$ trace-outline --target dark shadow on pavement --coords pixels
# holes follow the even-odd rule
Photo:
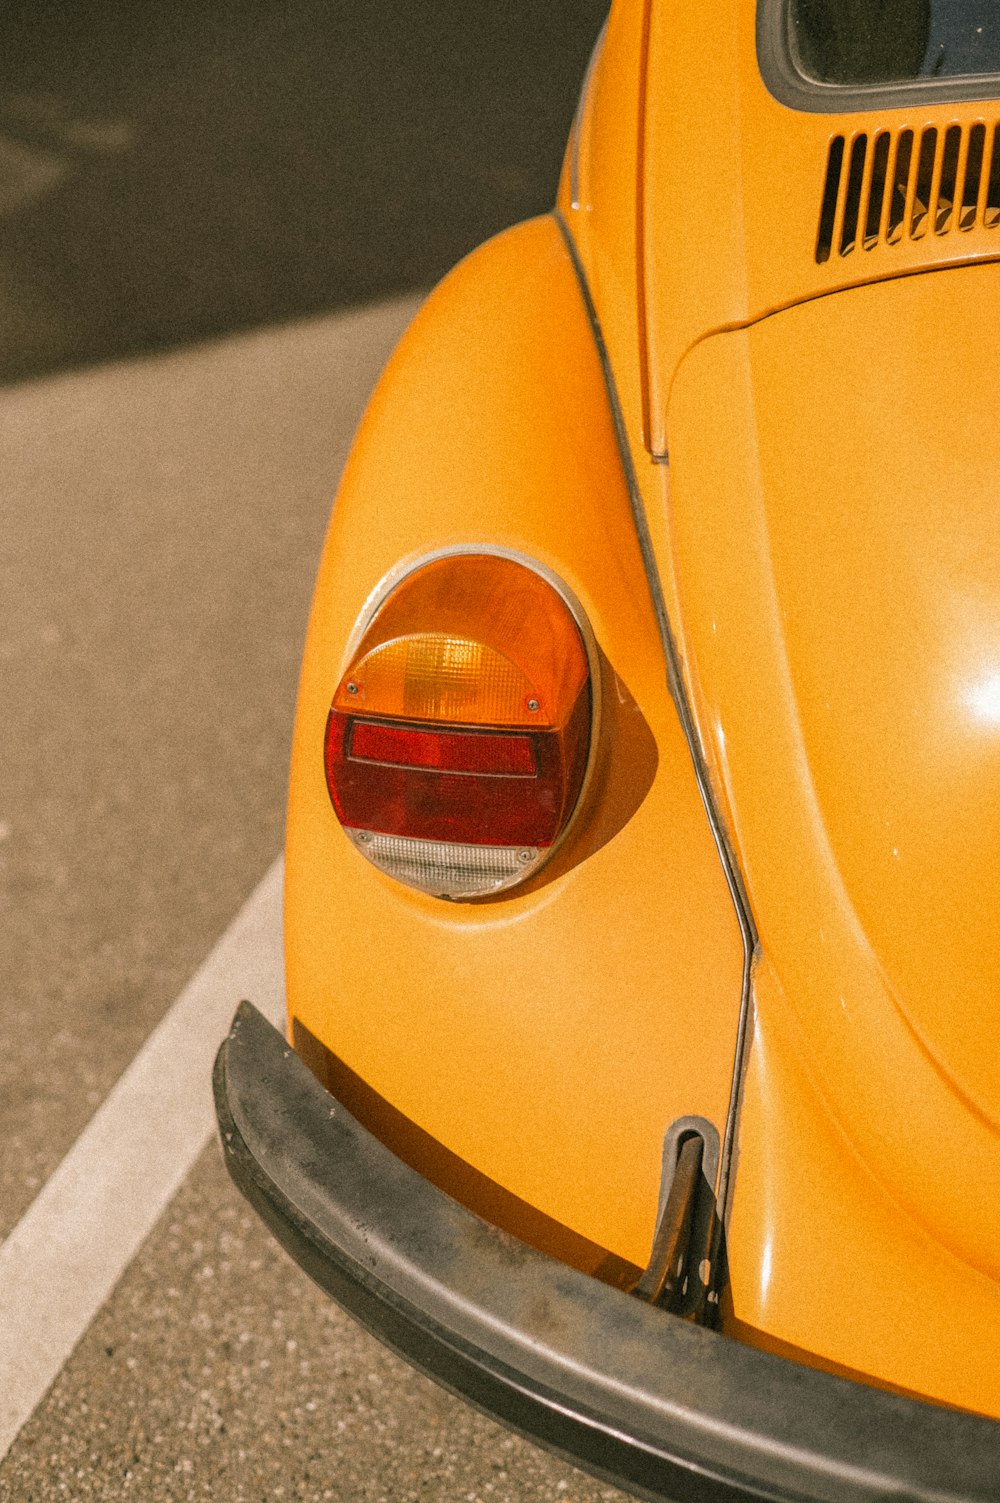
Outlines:
[[[5,11],[0,52],[0,381],[14,381],[55,369],[157,350],[235,330],[348,306],[432,283],[459,257],[495,230],[550,205],[582,74],[607,0],[498,0],[491,4],[397,0],[174,0],[159,7],[112,0],[12,0]]]

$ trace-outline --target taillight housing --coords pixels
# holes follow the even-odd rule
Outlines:
[[[333,697],[325,735],[325,774],[334,809],[348,836],[369,860],[400,882],[437,896],[460,900],[488,896],[522,882],[544,862],[565,834],[586,781],[593,738],[595,687],[591,666],[595,653],[583,615],[567,592],[537,569],[507,554],[456,552],[420,564],[386,592],[370,617]]]

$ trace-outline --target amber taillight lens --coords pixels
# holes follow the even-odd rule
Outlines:
[[[521,882],[539,866],[564,833],[580,794],[589,758],[593,706],[588,656],[580,625],[562,593],[532,568],[504,555],[462,553],[438,558],[412,571],[384,599],[369,622],[333,698],[325,738],[326,779],[337,816],[359,850],[396,879],[441,897],[485,896]]]

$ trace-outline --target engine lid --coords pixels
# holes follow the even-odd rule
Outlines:
[[[681,362],[670,408],[672,545],[678,585],[680,644],[698,723],[736,844],[761,940],[810,1039],[825,1092],[867,1162],[979,1265],[1000,1268],[995,1209],[1000,1153],[1000,426],[994,331],[1000,318],[1000,268],[982,264],[863,286],[795,306],[750,328],[708,338]]]
[[[766,60],[771,32],[782,24],[782,4],[740,0],[738,4],[711,7],[652,4],[650,11],[642,150],[638,300],[642,311],[646,444],[657,455],[668,450],[667,414],[671,384],[685,352],[713,332],[754,322],[766,315],[839,289],[927,269],[1000,256],[1000,140],[995,103],[963,97],[962,80],[946,81],[926,99],[903,95],[893,109],[880,96],[858,99],[856,91],[800,86],[794,109],[775,95]],[[995,84],[979,80],[987,94]]]

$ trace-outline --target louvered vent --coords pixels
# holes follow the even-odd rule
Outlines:
[[[880,245],[894,245],[905,237],[915,241],[929,233],[937,235],[1000,227],[1000,123],[989,128],[979,121],[966,128],[955,123],[943,131],[929,126],[918,135],[911,129],[853,137],[835,136],[830,145],[816,247],[816,261],[823,264],[834,255],[845,256],[860,248],[869,251]]]

